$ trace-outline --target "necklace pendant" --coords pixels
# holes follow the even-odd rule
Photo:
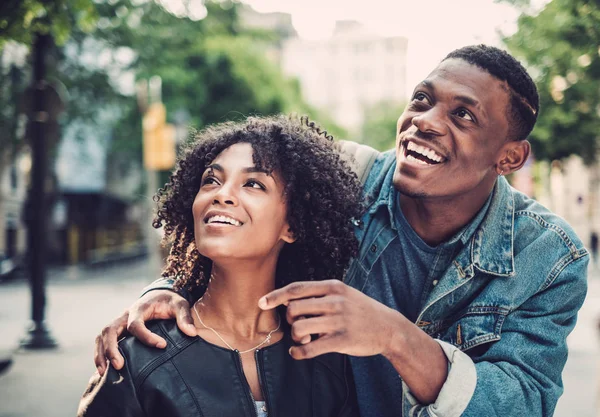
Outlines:
[[[263,404],[261,408],[261,411],[266,412],[267,412],[267,408],[265,404]]]
[[[265,342],[266,343],[270,343],[271,338],[271,334],[270,334],[266,337]]]

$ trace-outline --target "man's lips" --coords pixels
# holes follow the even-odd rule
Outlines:
[[[401,142],[402,154],[404,156],[405,160],[421,166],[434,166],[446,162],[447,158],[443,156],[440,152],[427,144],[410,139],[406,139]]]

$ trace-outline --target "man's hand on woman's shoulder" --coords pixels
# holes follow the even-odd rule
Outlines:
[[[96,337],[94,356],[94,361],[100,375],[103,375],[107,368],[108,359],[116,370],[120,370],[124,365],[124,359],[118,350],[118,340],[126,331],[147,345],[162,348],[166,348],[166,342],[163,338],[148,330],[145,324],[146,321],[157,319],[170,319],[175,318],[181,331],[190,336],[195,336],[196,332],[190,312],[189,303],[181,296],[175,292],[168,290],[154,290],[148,292],[136,301],[130,308],[102,329],[101,334]]]

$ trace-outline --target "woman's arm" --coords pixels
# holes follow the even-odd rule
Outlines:
[[[108,369],[103,375],[95,373],[90,380],[79,404],[77,415],[79,417],[110,417],[114,416],[127,417],[143,417],[145,414],[140,404],[132,377],[127,366],[123,366],[119,371],[110,365]]]

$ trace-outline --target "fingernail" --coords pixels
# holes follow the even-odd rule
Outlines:
[[[262,309],[266,309],[267,307],[267,301],[266,297],[261,297],[258,303],[258,306]]]
[[[97,368],[98,373],[101,375],[103,374],[103,368],[99,366]]]
[[[292,347],[290,347],[288,351],[289,355],[292,356]]]

